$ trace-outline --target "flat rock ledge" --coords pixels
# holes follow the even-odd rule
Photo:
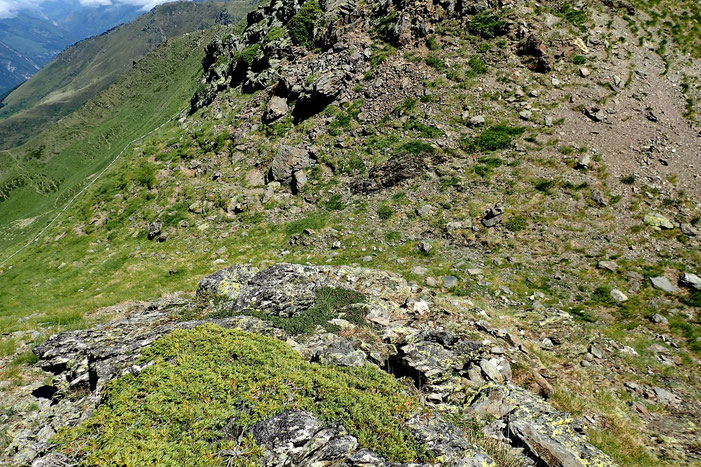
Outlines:
[[[243,265],[235,265],[204,278],[199,284],[197,306],[204,304],[209,316],[227,317],[190,321],[177,321],[196,306],[192,299],[172,298],[134,305],[125,317],[89,329],[59,333],[35,349],[41,368],[53,376],[51,383],[31,388],[40,408],[26,429],[18,433],[4,454],[15,465],[59,466],[71,460],[54,451],[50,439],[62,426],[72,426],[86,419],[99,403],[105,382],[127,373],[137,374],[145,368],[136,364],[142,350],[164,335],[176,329],[190,329],[207,322],[282,339],[310,360],[345,366],[374,365],[399,377],[409,377],[420,392],[422,401],[434,416],[413,418],[408,425],[416,440],[427,445],[436,456],[437,465],[469,467],[495,465],[490,456],[467,439],[461,429],[443,420],[442,412],[491,421],[484,429],[484,435],[499,440],[526,465],[573,466],[595,465],[606,466],[615,465],[610,458],[588,442],[582,423],[559,411],[537,395],[510,383],[511,375],[508,352],[519,352],[515,338],[487,328],[483,322],[470,323],[472,339],[436,324],[448,314],[429,294],[392,273],[362,268],[278,264],[262,270]],[[250,432],[265,452],[264,466],[397,466],[362,448],[343,426],[324,423],[308,412],[286,411],[252,427]],[[294,317],[315,305],[317,291],[323,287],[341,288],[362,293],[366,326],[360,338],[319,329],[310,336],[292,336],[261,318],[261,314],[277,318]],[[476,331],[499,337],[513,345],[495,354],[473,338]],[[354,326],[343,319],[331,320],[342,329]],[[246,315],[254,310],[257,317]]]

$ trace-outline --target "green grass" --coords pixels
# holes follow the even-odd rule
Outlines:
[[[288,30],[290,37],[295,45],[304,46],[310,48],[314,46],[314,28],[317,22],[323,13],[316,0],[307,0],[297,14],[290,19],[286,26]]]
[[[471,34],[479,36],[485,39],[490,39],[505,34],[508,30],[507,22],[503,20],[501,12],[493,13],[491,11],[485,10],[472,17],[467,27],[467,31]]]
[[[524,133],[525,129],[520,127],[514,127],[504,124],[500,124],[488,128],[474,138],[467,138],[462,140],[462,144],[464,149],[469,152],[488,152],[505,149],[509,148],[515,139]]]
[[[394,209],[390,206],[387,204],[382,204],[377,208],[377,212],[380,219],[384,220],[388,220],[392,217],[394,213]]]
[[[224,451],[236,448],[238,436],[259,421],[265,420],[285,410],[309,410],[326,422],[338,422],[357,438],[360,446],[370,448],[391,461],[400,462],[430,460],[427,449],[416,442],[405,427],[406,421],[420,411],[417,399],[410,396],[394,377],[373,367],[347,368],[309,363],[286,344],[275,339],[211,325],[206,325],[190,330],[178,330],[160,339],[142,355],[141,362],[154,361],[138,376],[127,375],[108,384],[102,403],[86,422],[60,432],[57,440],[62,451],[75,454],[84,465],[114,464],[138,464],[221,465],[229,460],[238,466],[254,462],[260,451],[251,438],[245,437],[239,456],[229,459]]]

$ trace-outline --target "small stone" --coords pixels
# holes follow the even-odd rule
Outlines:
[[[430,287],[435,287],[438,285],[438,281],[435,278],[431,277],[427,277],[425,281],[426,285]]]
[[[478,115],[471,118],[470,118],[469,122],[471,126],[480,126],[484,124],[485,123],[485,119],[482,115]]]
[[[594,358],[602,359],[604,358],[604,354],[601,349],[599,349],[596,345],[592,344],[591,343],[589,351]]]
[[[650,278],[651,283],[654,288],[661,290],[667,293],[675,293],[679,290],[672,284],[670,280],[663,276],[658,276]]]
[[[586,153],[579,158],[577,162],[577,168],[582,169],[587,169],[590,167],[592,159],[590,154]]]
[[[581,67],[579,70],[580,75],[584,78],[587,78],[589,75],[590,77],[591,72],[589,69],[585,67]]]
[[[446,276],[442,278],[442,279],[444,287],[448,289],[454,288],[458,283],[458,278],[454,276]]]
[[[468,268],[467,271],[469,275],[476,276],[482,274],[482,269],[478,268]]]
[[[665,217],[659,214],[654,213],[650,213],[644,216],[644,223],[654,228],[664,229],[668,230],[674,228],[674,225]]]
[[[613,261],[599,261],[597,264],[597,269],[607,270],[611,272],[616,272],[617,268],[618,270],[618,264]]]
[[[650,319],[652,323],[665,325],[669,322],[668,321],[666,317],[658,313],[655,313]]]
[[[246,184],[250,187],[259,187],[265,185],[265,179],[264,174],[261,170],[257,169],[251,169],[246,173],[245,178]]]
[[[289,111],[289,107],[287,103],[286,99],[282,98],[278,96],[272,96],[268,102],[263,116],[264,123],[269,123],[274,121],[286,115]]]
[[[371,256],[367,255],[369,256],[364,256],[362,259],[363,262],[368,263],[366,262],[371,262],[372,260],[372,256]]]
[[[548,127],[552,127],[554,123],[553,124],[553,120],[552,116],[545,116],[544,121],[545,126]]]
[[[419,244],[419,250],[424,253],[429,253],[432,249],[433,248],[431,244],[427,241],[421,241]]]
[[[411,271],[413,275],[414,274],[420,276],[425,276],[428,271],[427,268],[419,266],[414,266]]]
[[[614,301],[619,304],[626,303],[624,302],[628,301],[628,297],[621,291],[617,289],[612,289],[610,293],[611,296]]]
[[[519,113],[519,117],[523,120],[528,121],[530,120],[533,114],[534,113],[530,110],[524,110]]]
[[[433,206],[429,205],[424,205],[422,206],[416,210],[417,215],[420,217],[427,217],[432,215],[435,213],[435,209]]]
[[[482,359],[479,364],[484,374],[488,379],[497,383],[501,383],[504,381],[504,377],[492,360]]]
[[[701,278],[695,274],[686,272],[680,280],[680,285],[698,290],[701,290]]]

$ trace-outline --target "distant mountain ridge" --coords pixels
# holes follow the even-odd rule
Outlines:
[[[193,31],[209,28],[218,22],[227,22],[244,14],[251,8],[245,7],[239,13],[236,5],[247,5],[247,2],[230,2],[227,7],[223,2],[181,2],[164,3],[131,22],[114,28],[104,33],[76,43],[65,50],[37,74],[4,97],[0,111],[0,148],[5,149],[15,147],[25,142],[28,138],[77,108],[100,91],[113,83],[126,72],[140,59],[164,40]]]
[[[0,19],[0,96],[7,93],[37,72],[68,46],[83,39],[103,32],[135,18],[141,13],[138,6],[122,4],[96,7],[81,5],[78,0],[45,2],[35,9],[20,11],[15,17]]]

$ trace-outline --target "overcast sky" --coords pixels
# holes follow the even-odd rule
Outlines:
[[[19,10],[34,8],[42,3],[45,0],[0,0],[0,19],[15,16]],[[106,6],[114,4],[129,4],[143,7],[143,10],[148,10],[161,3],[173,0],[79,0],[80,4],[87,6]]]

